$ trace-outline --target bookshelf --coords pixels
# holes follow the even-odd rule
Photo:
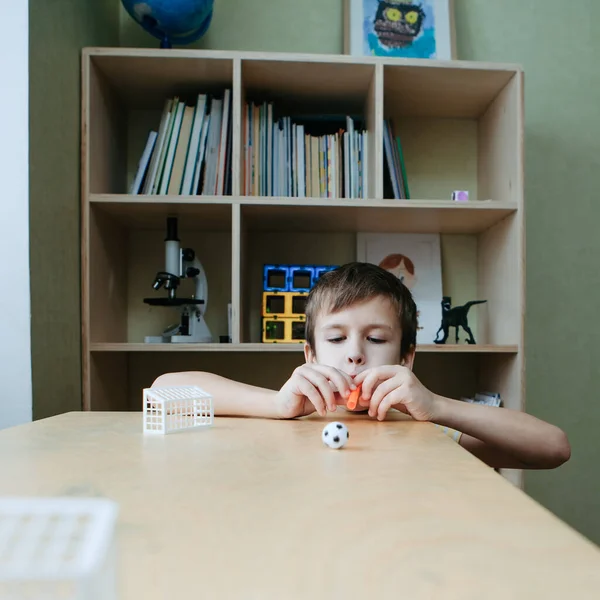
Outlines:
[[[444,294],[452,296],[454,306],[478,297],[489,301],[473,314],[477,344],[420,345],[416,353],[415,372],[433,391],[460,398],[485,390],[499,391],[506,407],[525,409],[524,322],[523,73],[517,65],[453,61],[395,60],[372,57],[185,50],[85,48],[82,57],[82,333],[84,410],[140,410],[141,389],[166,370],[209,370],[256,385],[280,386],[303,358],[301,344],[260,344],[261,271],[263,263],[340,264],[356,258],[356,235],[358,231],[441,233]],[[365,169],[366,183],[363,197],[305,197],[245,194],[244,114],[246,103],[272,101],[280,115],[312,117],[324,114],[352,114],[361,119],[367,132]],[[150,129],[158,127],[166,97],[195,98],[199,93],[220,95],[231,89],[231,187],[222,195],[133,195],[128,193]],[[231,343],[197,344],[145,344],[144,335],[156,335],[179,318],[173,309],[146,306],[142,299],[152,294],[153,275],[163,268],[166,217],[178,216],[181,244],[195,249],[207,273],[209,292],[206,321],[216,339],[228,333],[227,304],[232,303]],[[393,199],[384,183],[384,119],[392,119],[402,142],[412,199]],[[469,189],[469,202],[453,202],[449,196],[454,189]],[[520,485],[521,472],[505,471],[506,477]]]

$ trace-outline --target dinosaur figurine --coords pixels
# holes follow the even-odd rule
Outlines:
[[[466,342],[469,344],[477,344],[471,330],[468,325],[468,312],[471,306],[487,302],[486,300],[471,301],[461,306],[451,308],[451,298],[445,295],[442,300],[442,321],[439,329],[438,329],[434,343],[439,344],[445,344],[449,334],[449,327],[455,327],[456,337],[456,343],[458,343],[459,327],[462,327],[469,337]],[[443,337],[440,341],[438,338],[440,331],[443,331]]]

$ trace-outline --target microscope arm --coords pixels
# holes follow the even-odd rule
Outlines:
[[[188,268],[197,269],[198,273],[195,277],[196,282],[195,299],[204,299],[204,302],[199,309],[200,309],[203,315],[206,310],[208,291],[207,278],[203,266],[197,257],[194,257],[193,261],[187,262],[185,271],[187,272]]]

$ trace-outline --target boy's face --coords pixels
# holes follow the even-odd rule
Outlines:
[[[369,300],[356,304],[334,313],[323,312],[316,317],[314,334],[315,344],[314,352],[305,344],[305,357],[307,362],[314,362],[334,367],[352,376],[368,368],[393,364],[405,364],[408,368],[412,368],[414,353],[402,363],[400,359],[400,348],[402,333],[397,313],[389,298],[378,296]]]

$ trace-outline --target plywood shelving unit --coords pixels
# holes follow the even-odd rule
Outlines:
[[[210,370],[257,385],[280,386],[303,357],[301,345],[260,344],[261,267],[266,262],[340,264],[356,258],[356,233],[360,231],[441,233],[443,286],[455,306],[476,297],[489,300],[473,313],[478,345],[420,345],[414,371],[435,392],[460,398],[484,390],[500,391],[506,407],[524,409],[524,325],[523,73],[520,66],[456,61],[390,60],[383,58],[184,50],[86,48],[82,58],[82,287],[83,409],[88,410],[138,410],[141,406],[141,389],[163,372],[179,369]],[[274,100],[284,113],[356,113],[364,117],[369,134],[368,199],[338,199],[242,196],[242,111],[245,100],[259,97]],[[166,97],[222,92],[226,87],[232,90],[233,145],[232,196],[134,196],[126,194],[150,127],[157,127]],[[227,303],[233,303],[232,344],[144,344],[144,335],[155,335],[178,318],[170,309],[149,307],[142,302],[151,292],[155,273],[163,267],[165,222],[168,215],[178,216],[182,243],[195,249],[208,273],[209,297],[206,320],[216,338],[227,333]],[[403,201],[384,198],[383,119],[392,116],[402,140],[412,199]],[[469,203],[453,203],[449,196],[454,189],[469,189]],[[518,484],[519,473],[506,473]]]

